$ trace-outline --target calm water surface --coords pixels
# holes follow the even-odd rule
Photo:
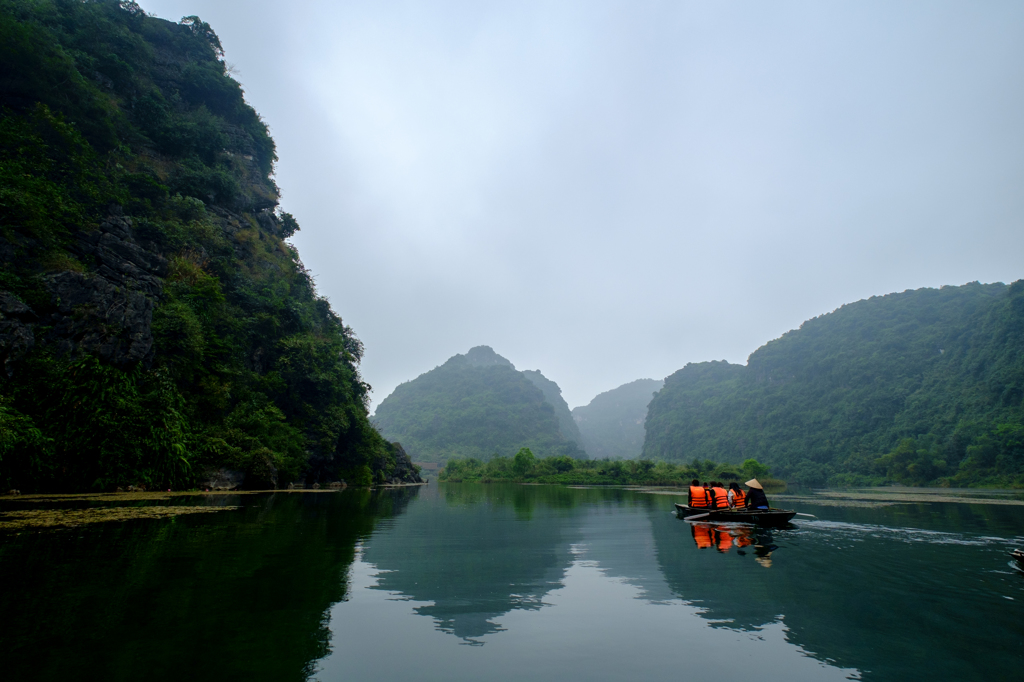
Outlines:
[[[673,497],[623,490],[504,485],[432,484],[427,488],[311,494],[178,498],[172,504],[242,506],[231,511],[0,536],[0,666],[4,679],[371,680],[646,680],[687,678],[698,672],[717,680],[1014,680],[1024,678],[1024,576],[1008,559],[1008,549],[1024,545],[1024,507],[932,502],[870,508],[791,504],[814,515],[777,531],[681,521],[671,512]],[[1,512],[34,503],[7,501]]]

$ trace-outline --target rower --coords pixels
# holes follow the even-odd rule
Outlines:
[[[713,507],[717,509],[727,509],[729,506],[727,492],[721,482],[713,482],[712,492],[713,498]]]
[[[703,508],[710,507],[710,498],[707,489],[700,486],[700,482],[696,479],[693,479],[690,486],[688,504],[689,507],[696,507]]]
[[[727,497],[730,508],[744,507],[746,497],[742,490],[736,482],[731,482]]]
[[[756,479],[752,479],[745,483],[748,488],[746,504],[748,509],[762,509],[766,510],[770,508],[768,501],[763,490],[763,486]]]

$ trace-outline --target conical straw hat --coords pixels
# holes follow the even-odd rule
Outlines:
[[[756,478],[750,480],[745,483],[746,486],[753,488],[762,489],[763,491],[763,486],[758,482]]]

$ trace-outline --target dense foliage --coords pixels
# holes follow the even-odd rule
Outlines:
[[[571,412],[581,432],[584,448],[593,459],[637,459],[641,456],[645,434],[644,427],[648,406],[653,396],[664,384],[663,380],[639,379],[598,395],[587,405],[574,408]]]
[[[565,438],[575,443],[583,449],[582,437],[579,429],[567,404],[561,394],[561,390],[557,383],[544,376],[540,370],[523,370],[522,374],[532,382],[542,393],[545,399],[554,409],[560,432]]]
[[[770,472],[768,467],[751,458],[738,465],[698,459],[682,464],[642,459],[638,460],[579,460],[564,456],[537,458],[529,448],[523,448],[512,457],[496,456],[485,462],[474,458],[451,458],[439,475],[439,480],[445,482],[523,482],[563,484],[686,486],[692,479],[742,482],[757,476],[763,483],[783,485],[782,481],[767,478]]]
[[[291,215],[277,211],[278,191],[272,179],[276,148],[258,114],[244,101],[242,89],[227,73],[220,42],[209,24],[190,16],[177,24],[147,16],[134,2],[107,0],[0,0],[0,361],[0,484],[25,489],[106,489],[129,484],[168,487],[193,486],[207,467],[226,467],[246,471],[248,485],[273,485],[299,479],[382,480],[397,475],[415,476],[399,449],[385,441],[367,420],[367,387],[357,372],[362,345],[317,292],[295,249],[283,240],[299,229]]]
[[[753,456],[772,466],[783,477],[812,484],[899,483],[953,485],[1024,485],[1024,280],[1009,284],[978,284],[911,291],[860,301],[813,319],[752,353],[746,366],[715,362],[689,364],[671,376],[651,403],[646,426],[645,457],[675,460],[712,456],[734,462]]]
[[[455,355],[442,365],[398,387],[376,408],[375,421],[385,437],[401,442],[413,458],[419,461],[445,461],[452,457],[490,458],[495,455],[508,457],[526,446],[545,456],[585,457],[583,451],[560,431],[559,420],[554,407],[534,381],[489,347],[481,346],[472,349],[464,355]]]

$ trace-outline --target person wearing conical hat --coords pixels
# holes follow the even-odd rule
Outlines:
[[[749,489],[746,496],[746,505],[748,509],[761,509],[768,510],[770,506],[763,490],[763,486],[755,479],[748,480],[745,484]]]

